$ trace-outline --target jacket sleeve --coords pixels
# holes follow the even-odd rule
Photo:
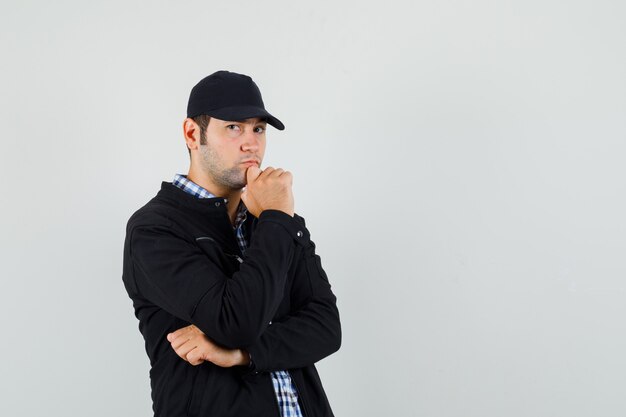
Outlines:
[[[303,251],[304,257],[298,260],[299,264],[296,270],[299,276],[294,279],[303,278],[310,281],[312,296],[304,306],[281,320],[272,323],[253,344],[247,347],[252,360],[252,365],[249,369],[250,372],[261,372],[297,368],[310,365],[328,356],[338,350],[341,344],[341,328],[338,310],[336,306],[336,298],[332,291],[326,274],[321,265],[320,257],[314,253],[314,244],[310,241],[310,249]]]
[[[239,270],[230,277],[226,276],[219,266],[196,245],[173,232],[174,228],[164,220],[157,226],[136,226],[129,230],[130,252],[133,264],[136,291],[142,297],[181,319],[194,324],[213,340],[226,347],[233,348],[248,345],[257,339],[275,313],[283,296],[287,273],[293,258],[295,246],[308,237],[302,233],[300,224],[287,214],[273,210],[266,210],[259,217],[255,238],[247,250],[246,262],[242,263]]]

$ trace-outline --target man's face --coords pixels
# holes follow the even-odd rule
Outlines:
[[[214,182],[228,188],[237,190],[243,188],[246,184],[246,172],[248,167],[255,165],[260,167],[264,155],[266,143],[265,133],[266,129],[266,122],[258,118],[246,119],[242,121],[227,121],[211,118],[206,131],[206,143],[199,146],[200,162],[203,170]]]

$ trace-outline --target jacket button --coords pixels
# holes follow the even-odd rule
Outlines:
[[[218,207],[219,207],[221,203],[219,202],[215,202],[215,206]]]
[[[299,231],[296,233],[298,237],[302,237],[303,236],[303,232],[301,231]]]

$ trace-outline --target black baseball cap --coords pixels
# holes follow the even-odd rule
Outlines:
[[[191,118],[200,115],[207,115],[221,120],[236,121],[257,117],[265,120],[279,130],[284,130],[284,124],[265,110],[260,90],[250,76],[222,70],[214,73],[204,78],[193,87],[190,94],[187,110],[187,117]]]

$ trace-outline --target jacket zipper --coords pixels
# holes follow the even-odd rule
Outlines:
[[[274,387],[274,385],[271,374],[272,373],[268,374],[271,386],[272,393],[272,397],[274,398],[275,405],[276,403],[277,416],[281,417],[282,415],[280,407],[276,393]]]
[[[226,252],[222,250],[220,246],[214,239],[210,237],[202,236],[204,237],[199,237],[194,240],[198,241],[203,240],[208,240],[214,242],[222,252],[223,253],[228,256],[235,258],[239,263],[243,263],[243,259],[239,256],[235,254],[231,254]]]
[[[231,257],[234,257],[239,263],[243,263],[243,259],[237,255],[224,252],[227,255]]]

